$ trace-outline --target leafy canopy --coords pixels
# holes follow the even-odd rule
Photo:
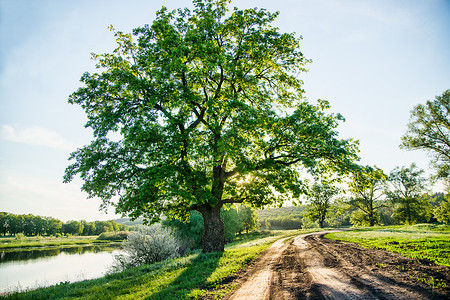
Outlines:
[[[450,184],[450,89],[445,91],[442,95],[435,97],[435,100],[430,100],[423,104],[416,105],[411,112],[410,121],[407,132],[402,138],[402,145],[399,147],[412,150],[421,149],[428,151],[433,158],[432,165],[436,168],[437,172],[436,177],[445,179]]]
[[[391,172],[388,178],[389,182],[391,183],[392,189],[387,191],[387,196],[395,206],[394,214],[394,218],[398,221],[405,224],[413,224],[421,222],[429,221],[431,207],[424,195],[426,192],[426,180],[423,176],[424,170],[418,168],[414,162],[408,167],[397,167],[393,170]]]
[[[313,221],[317,220],[319,222],[319,226],[322,228],[324,227],[324,223],[331,205],[333,204],[333,198],[339,193],[339,189],[334,186],[330,183],[326,181],[316,181],[311,187],[308,197],[309,203],[307,207],[306,217]]]
[[[93,130],[94,138],[90,144],[73,152],[70,157],[72,164],[66,169],[65,182],[71,181],[78,173],[84,181],[82,189],[92,197],[101,197],[104,206],[114,204],[118,212],[134,217],[144,216],[148,220],[157,221],[162,214],[184,219],[189,215],[189,210],[207,206],[221,206],[227,203],[246,203],[256,207],[268,205],[281,205],[285,200],[298,197],[305,190],[300,171],[319,172],[347,172],[357,158],[357,142],[338,138],[336,129],[343,116],[325,113],[330,103],[320,100],[314,105],[303,99],[302,81],[298,77],[308,62],[300,51],[300,38],[290,33],[282,33],[271,25],[279,13],[270,13],[263,9],[252,9],[227,11],[227,1],[194,0],[194,11],[183,9],[170,12],[165,7],[158,11],[154,23],[135,29],[131,35],[114,30],[118,46],[113,52],[99,55],[93,54],[99,73],[85,73],[80,80],[85,84],[70,96],[69,103],[81,105],[88,118],[86,126]],[[111,133],[119,134],[119,139],[111,139]]]
[[[364,226],[366,225],[373,226],[378,223],[379,215],[378,210],[386,204],[380,201],[384,194],[385,184],[387,177],[379,167],[364,166],[352,174],[351,180],[349,183],[349,190],[353,196],[348,202],[349,205],[359,209],[352,214],[351,223]]]

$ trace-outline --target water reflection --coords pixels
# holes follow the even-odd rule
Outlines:
[[[33,249],[11,252],[5,251],[1,253],[0,274],[0,298],[2,293],[6,292],[47,286],[57,284],[61,282],[73,282],[103,276],[112,264],[114,259],[113,255],[120,253],[120,244],[112,245],[102,245],[78,246],[71,247],[43,249],[44,250]]]
[[[11,261],[26,261],[38,259],[46,257],[50,257],[60,255],[61,253],[72,254],[97,253],[105,251],[110,252],[120,248],[120,244],[109,244],[107,245],[98,245],[80,246],[60,247],[41,249],[29,249],[17,251],[2,251],[0,254],[0,264]]]

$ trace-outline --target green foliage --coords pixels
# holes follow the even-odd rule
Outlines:
[[[305,206],[291,206],[289,207],[273,208],[262,210],[257,210],[258,219],[260,223],[261,229],[270,229],[283,230],[298,229],[302,228],[302,216]]]
[[[366,166],[354,171],[352,175],[351,180],[349,183],[349,190],[353,196],[348,202],[349,205],[358,209],[353,212],[350,221],[351,223],[357,226],[373,226],[379,223],[379,209],[386,204],[379,199],[384,195],[383,191],[387,177],[382,170],[376,167]]]
[[[72,153],[70,157],[72,164],[66,168],[64,181],[69,182],[78,174],[84,182],[82,189],[91,197],[101,198],[105,207],[112,203],[118,212],[134,218],[142,216],[149,222],[158,222],[163,215],[187,220],[191,209],[198,210],[205,218],[205,224],[219,224],[220,209],[224,204],[245,203],[257,209],[269,205],[281,205],[285,200],[296,199],[306,190],[300,169],[313,173],[348,172],[357,157],[357,142],[338,138],[337,126],[344,119],[340,114],[327,114],[330,104],[320,99],[317,104],[308,103],[303,96],[302,81],[295,76],[305,70],[306,60],[300,50],[300,38],[290,33],[280,33],[278,28],[272,25],[278,14],[255,8],[227,12],[228,1],[194,0],[194,11],[187,9],[170,12],[164,8],[160,10],[152,24],[133,30],[133,35],[113,30],[119,46],[112,52],[93,56],[97,63],[98,73],[85,73],[80,80],[85,84],[70,96],[69,102],[83,107],[88,119],[86,126],[93,130],[94,140],[88,145]],[[207,251],[223,250],[222,242],[224,229],[210,230],[207,236],[218,241],[216,248]],[[111,133],[119,133],[119,141],[109,139]]]
[[[371,229],[363,229],[351,231],[333,233],[326,236],[328,238],[344,241],[355,242],[365,247],[379,248],[400,253],[403,256],[420,259],[428,259],[440,265],[450,266],[450,226],[427,224],[418,224],[411,226],[399,226],[383,227]]]
[[[443,202],[439,205],[441,206],[436,207],[433,212],[435,216],[435,217],[439,222],[446,223],[450,223],[450,202],[446,201]],[[449,196],[446,197],[449,198]]]
[[[4,237],[5,236],[8,231],[8,213],[4,212],[0,212],[0,230]]]
[[[351,225],[350,219],[353,212],[356,208],[352,207],[346,202],[344,197],[338,197],[330,207],[325,222],[327,225],[327,227],[339,228],[340,227],[350,227]]]
[[[257,230],[259,227],[258,216],[256,212],[250,207],[245,205],[239,205],[238,208],[239,209],[238,216],[241,225],[241,229],[247,233],[251,231]]]
[[[47,227],[47,234],[50,235],[54,235],[61,232],[63,224],[63,222],[57,219],[50,217],[46,217]]]
[[[423,197],[426,190],[425,183],[426,179],[421,175],[425,172],[419,168],[414,163],[409,167],[395,168],[390,174],[388,179],[394,189],[387,192],[389,198],[395,206],[395,208],[393,216],[397,223],[410,224],[408,225],[429,221],[431,214],[431,207],[427,201],[427,197]]]
[[[23,215],[19,215],[3,212],[0,215],[0,226],[3,234],[17,235],[19,233],[29,236],[39,236],[46,235],[50,236],[54,235],[82,235],[86,236],[93,235],[98,235],[103,232],[124,231],[128,230],[128,226],[114,222],[116,221],[101,221],[87,222],[83,220],[79,221],[69,221],[65,223],[57,219],[50,217],[35,216],[31,214]]]
[[[224,221],[225,233],[225,240],[227,243],[233,241],[235,237],[236,233],[241,232],[243,229],[243,224],[241,220],[240,219],[240,211],[238,212],[235,206],[236,205],[227,205],[222,208],[221,212],[221,216],[223,223]]]
[[[448,183],[450,179],[450,100],[450,90],[446,90],[442,95],[435,97],[435,100],[429,100],[424,104],[417,105],[411,112],[410,121],[407,132],[402,138],[402,143],[400,147],[413,150],[420,149],[425,150],[433,157],[432,164],[437,171],[436,177],[445,179]]]
[[[83,232],[84,227],[82,223],[78,221],[69,221],[64,224],[63,225],[63,232],[67,234],[76,235],[81,235]]]
[[[378,210],[372,212],[372,214],[365,213],[364,211],[360,210],[356,210],[351,214],[350,221],[350,222],[353,226],[358,227],[373,226],[379,222],[379,215]]]
[[[312,221],[317,220],[319,224],[320,228],[324,228],[324,224],[334,196],[338,195],[338,189],[333,186],[329,183],[325,181],[321,182],[316,181],[312,186],[307,198],[310,203],[307,205],[305,217]]]
[[[192,249],[197,249],[201,247],[201,242],[203,230],[203,220],[201,214],[195,211],[191,211],[189,221],[183,222],[179,220],[175,219],[167,219],[162,222],[163,226],[172,228],[175,235],[180,242],[180,247],[185,251]]]

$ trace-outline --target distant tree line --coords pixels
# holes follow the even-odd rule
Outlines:
[[[104,232],[125,231],[129,229],[127,225],[120,224],[112,220],[108,221],[98,221],[88,222],[84,220],[78,221],[71,220],[64,223],[61,221],[52,217],[43,217],[30,214],[24,214],[18,215],[5,212],[0,212],[0,229],[3,236],[9,235],[14,236],[19,233],[21,233],[27,236],[41,236],[64,235],[76,235],[80,236],[99,235]]]
[[[283,230],[298,229],[302,228],[302,223],[303,213],[305,210],[305,206],[294,206],[290,207],[274,208],[262,210],[257,210],[258,218],[260,224],[260,228],[264,230]]]
[[[380,169],[366,169],[379,174],[371,174],[369,178],[354,178],[355,182],[349,185],[347,192],[325,193],[331,189],[325,182],[316,182],[311,188],[307,197],[307,205],[267,209],[257,211],[261,229],[273,230],[279,229],[284,230],[317,227],[357,227],[381,225],[393,225],[425,223],[450,223],[450,194],[427,192],[421,170],[417,170],[416,165],[410,167],[396,168],[388,176],[384,175]]]

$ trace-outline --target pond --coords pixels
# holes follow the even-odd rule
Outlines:
[[[32,289],[39,287],[48,286],[68,281],[72,282],[102,277],[112,264],[114,259],[114,255],[120,253],[120,244],[108,245],[97,245],[68,247],[66,248],[58,247],[42,250],[33,249],[21,251],[7,252],[8,251],[0,252],[0,293],[19,290]]]

